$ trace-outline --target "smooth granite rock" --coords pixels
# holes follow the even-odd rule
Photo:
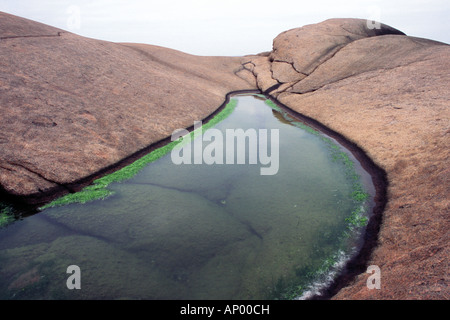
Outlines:
[[[202,120],[215,111],[225,100],[225,96],[229,91],[255,88],[245,80],[254,81],[250,72],[246,71],[235,74],[241,67],[242,58],[193,56],[173,50],[149,45],[113,43],[86,38],[11,15],[0,13],[0,115],[0,188],[8,194],[18,196],[29,202],[38,202],[54,190],[66,191],[70,184],[94,174],[104,168],[114,165],[123,159],[170,135],[175,129],[189,127],[197,120]]]

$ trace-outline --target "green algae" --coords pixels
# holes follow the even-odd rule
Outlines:
[[[144,156],[127,166],[110,174],[96,180],[90,185],[78,192],[65,195],[41,207],[40,210],[44,210],[53,207],[67,205],[73,203],[85,203],[97,200],[102,200],[114,194],[114,192],[106,188],[113,182],[121,182],[129,179],[133,177],[150,163],[154,162],[167,154],[178,145],[193,138],[197,130],[190,132],[190,138],[180,138],[165,145],[155,150]],[[229,116],[233,111],[237,104],[237,99],[231,99],[226,105],[224,109],[201,127],[201,130],[206,130],[214,126]]]
[[[0,228],[5,227],[15,220],[12,207],[9,206],[5,204],[0,203]]]

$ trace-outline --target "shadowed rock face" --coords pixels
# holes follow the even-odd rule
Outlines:
[[[330,293],[337,299],[448,299],[448,231],[450,156],[448,123],[450,94],[450,47],[446,44],[407,36],[393,28],[383,25],[378,29],[369,30],[364,19],[333,19],[284,32],[275,39],[271,53],[241,57],[199,57],[164,48],[138,44],[118,44],[85,38],[11,15],[0,13],[0,149],[0,187],[9,195],[15,195],[24,201],[42,201],[53,190],[63,190],[75,182],[97,172],[170,135],[173,129],[192,126],[194,120],[201,120],[213,112],[223,103],[226,93],[233,90],[258,89],[270,95],[293,110],[315,119],[362,148],[376,164],[386,172],[388,185],[386,206],[368,235],[372,242],[353,267],[358,275],[341,281]],[[365,269],[369,265],[378,265],[381,270],[382,290],[367,290]]]

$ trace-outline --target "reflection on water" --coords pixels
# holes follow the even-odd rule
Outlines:
[[[169,154],[148,166],[135,177],[127,181],[110,185],[115,194],[107,199],[84,204],[75,204],[49,209],[0,229],[0,298],[5,299],[247,299],[292,298],[301,293],[328,260],[349,244],[347,216],[361,203],[355,203],[350,197],[352,186],[342,164],[331,159],[329,146],[319,137],[292,125],[281,115],[253,96],[239,96],[236,110],[216,127],[224,132],[229,128],[279,129],[279,172],[272,176],[260,176],[260,165],[174,165]],[[81,290],[69,290],[66,285],[67,269],[72,264],[81,268]]]

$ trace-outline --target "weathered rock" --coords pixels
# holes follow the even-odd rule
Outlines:
[[[333,19],[322,23],[285,32],[275,39],[271,59],[265,61],[256,56],[254,60],[260,70],[269,69],[275,70],[271,74],[259,72],[257,82],[262,90],[268,90],[269,84],[279,82],[278,86],[270,88],[270,93],[288,107],[316,120],[360,146],[377,164],[387,172],[388,190],[386,207],[383,213],[381,227],[375,243],[376,247],[371,255],[366,252],[360,256],[365,258],[354,266],[359,268],[360,275],[335,295],[334,299],[448,299],[448,276],[449,236],[448,230],[450,155],[448,121],[450,117],[450,48],[447,44],[406,36],[392,28],[384,27],[375,35],[365,29],[365,21],[350,19]],[[365,283],[370,274],[364,273],[368,265],[378,265],[381,269],[381,290],[369,290]],[[280,66],[292,65],[292,70],[280,71]]]
[[[216,110],[223,102],[227,93],[234,90],[253,89],[254,85],[242,79],[255,80],[249,71],[242,70],[237,77],[234,73],[240,69],[243,58],[194,56],[172,50],[154,46],[137,44],[118,44],[85,38],[57,29],[4,13],[0,13],[0,110],[1,115],[0,130],[0,188],[10,195],[16,195],[27,201],[40,201],[56,190],[63,190],[72,184],[120,161],[158,141],[169,136],[175,129],[192,126],[194,121],[204,119]]]
[[[445,299],[449,298],[448,279],[449,235],[448,230],[450,159],[448,128],[450,92],[450,45],[411,37],[383,24],[379,29],[369,29],[363,19],[334,19],[284,32],[275,39],[272,52],[247,57],[199,57],[164,48],[147,45],[110,43],[85,38],[9,15],[0,13],[0,110],[2,117],[0,124],[0,185],[7,194],[22,197],[39,196],[87,177],[170,135],[174,129],[191,126],[194,120],[203,119],[221,105],[227,92],[242,89],[258,89],[271,95],[293,110],[315,119],[362,148],[387,175],[388,188],[386,197],[378,195],[384,213],[378,212],[375,228],[371,228],[367,238],[371,241],[350,273],[357,273],[356,278],[342,278],[330,293],[337,299]],[[369,290],[366,285],[368,264],[381,267],[381,290]]]
[[[274,72],[274,77],[278,71],[283,78],[285,76],[287,67],[286,64],[290,65],[291,70],[286,73],[291,75],[291,82],[293,72],[298,73],[299,80],[306,76],[311,74],[317,67],[337,53],[342,48],[354,41],[365,38],[388,34],[403,34],[402,32],[381,23],[379,29],[368,29],[366,20],[348,19],[330,19],[324,23],[309,25],[299,28],[286,31],[277,36],[273,44],[273,49],[270,58]]]

